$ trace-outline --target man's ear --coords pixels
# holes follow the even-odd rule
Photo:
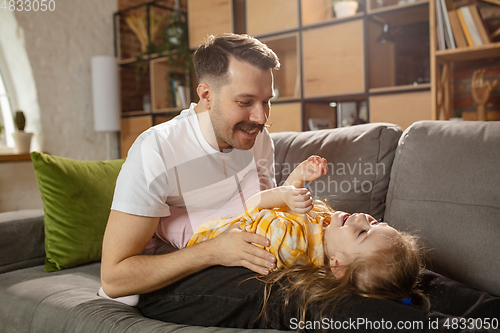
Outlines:
[[[348,263],[347,257],[341,252],[340,252],[330,258],[330,268],[337,279],[339,279],[343,277],[345,273],[346,269],[346,266]]]
[[[199,103],[202,105],[205,110],[210,110],[212,106],[213,102],[212,89],[211,89],[209,84],[207,83],[200,83],[197,88],[197,93],[200,99]]]

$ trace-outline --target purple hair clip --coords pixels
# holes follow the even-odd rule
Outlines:
[[[402,304],[407,305],[405,306],[409,306],[411,307],[413,305],[411,297],[407,299],[402,299]]]

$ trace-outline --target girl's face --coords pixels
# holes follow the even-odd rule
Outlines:
[[[393,237],[399,234],[397,230],[391,227],[386,223],[380,223],[371,216],[366,214],[359,213],[351,215],[341,211],[337,211],[332,215],[331,222],[324,230],[324,242],[326,254],[329,260],[333,258],[338,261],[337,265],[344,265],[349,263],[356,258],[389,247]]]

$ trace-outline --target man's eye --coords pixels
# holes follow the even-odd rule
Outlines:
[[[250,106],[251,104],[251,102],[238,101],[238,103],[242,106]]]

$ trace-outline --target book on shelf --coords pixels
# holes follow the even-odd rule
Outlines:
[[[450,49],[455,49],[456,47],[455,41],[453,35],[449,19],[448,12],[445,0],[437,0],[440,2],[441,8],[441,13],[443,18],[442,22],[444,23],[443,29],[444,31],[445,43],[447,48]]]
[[[468,45],[469,46],[474,46],[474,44],[467,26],[464,19],[462,12],[463,11],[458,10],[456,11],[461,27]]]
[[[478,46],[483,45],[483,42],[480,35],[477,27],[472,16],[472,14],[469,7],[467,6],[463,6],[465,7],[461,7],[457,10],[461,13],[464,22],[469,34],[472,41],[472,45],[474,46]]]
[[[476,5],[470,5],[469,8],[471,12],[474,21],[479,33],[482,40],[483,44],[488,44],[492,42],[492,41],[489,35],[484,21]]]
[[[436,19],[438,43],[438,49],[440,50],[444,50],[446,49],[444,32],[442,9],[440,2],[440,0],[436,0],[435,2],[436,8]]]
[[[448,13],[449,18],[452,31],[455,39],[456,45],[459,48],[463,48],[468,46],[465,36],[462,30],[456,10],[449,10]]]

